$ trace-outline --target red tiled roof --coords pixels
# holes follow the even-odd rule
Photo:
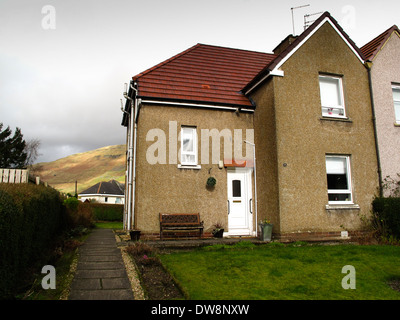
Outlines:
[[[366,44],[360,49],[366,58],[368,60],[372,61],[392,34],[392,33],[396,31],[400,34],[399,28],[395,25],[394,25],[378,36]]]
[[[277,56],[272,54],[207,45],[198,44],[183,52],[133,77],[138,86],[138,97],[143,98],[171,101],[227,105],[247,107],[253,107],[250,101],[240,90],[257,74]]]

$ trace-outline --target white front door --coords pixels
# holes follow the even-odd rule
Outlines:
[[[251,173],[251,169],[240,168],[236,168],[228,171],[228,183],[227,187],[228,193],[228,235],[253,235],[252,206],[252,194]]]

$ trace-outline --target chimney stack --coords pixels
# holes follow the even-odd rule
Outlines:
[[[274,54],[277,55],[281,54],[284,50],[288,47],[296,40],[298,36],[294,36],[291,34],[290,34],[283,40],[282,41],[273,51]]]

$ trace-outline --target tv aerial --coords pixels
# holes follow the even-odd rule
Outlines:
[[[294,15],[294,10],[306,7],[308,7],[311,5],[309,4],[305,5],[303,5],[295,7],[293,7],[291,8],[292,20],[293,32],[293,36],[295,36],[295,30]]]
[[[324,12],[317,12],[319,13],[308,14],[304,15],[304,30],[306,30],[311,24],[317,20],[318,19],[310,19],[308,18],[316,15],[320,15]]]

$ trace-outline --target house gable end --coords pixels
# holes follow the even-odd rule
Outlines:
[[[266,79],[271,76],[284,76],[284,72],[280,69],[283,64],[312,37],[325,23],[329,23],[330,25],[342,39],[362,64],[364,64],[365,58],[360,50],[344,31],[333,17],[327,12],[326,12],[318,18],[315,22],[298,37],[294,41],[294,42],[285,49],[250,82],[241,90],[247,95],[256,88]]]
[[[355,45],[350,42],[351,40],[347,37],[338,29],[338,25],[334,23],[333,24],[332,18],[328,17],[327,17],[317,26],[319,27],[314,28],[311,33],[300,42],[297,47],[290,51],[291,52],[280,61],[277,64],[272,71],[274,73],[278,73],[279,69],[296,51],[302,47],[302,45],[306,43],[308,39],[310,39],[325,23],[329,23],[333,29],[334,29],[355,55],[362,64],[364,63],[364,58],[361,53],[357,48]]]

